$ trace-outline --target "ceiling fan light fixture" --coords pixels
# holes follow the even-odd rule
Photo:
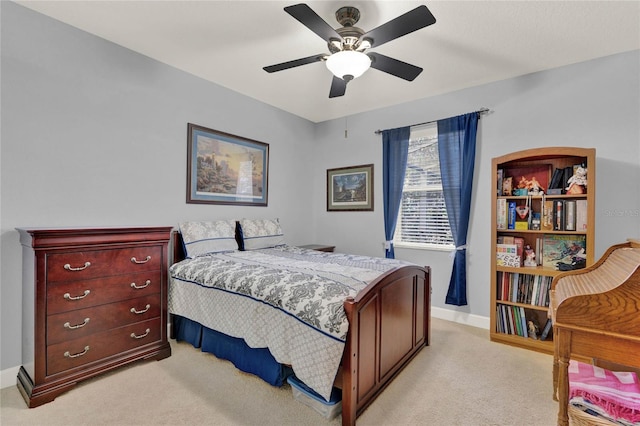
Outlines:
[[[326,61],[326,66],[335,76],[347,81],[361,76],[371,65],[371,60],[365,53],[354,51],[341,51],[331,55]]]

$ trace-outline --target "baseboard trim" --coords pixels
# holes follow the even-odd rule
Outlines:
[[[17,377],[20,367],[21,366],[16,366],[18,367],[13,367],[0,371],[0,388],[5,388],[9,387],[16,386],[17,382]]]
[[[462,324],[485,329],[490,329],[490,319],[487,317],[456,311],[437,307],[431,307],[431,313],[432,317],[446,320]]]

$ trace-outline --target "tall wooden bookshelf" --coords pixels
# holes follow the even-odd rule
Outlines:
[[[545,340],[531,338],[527,325],[529,321],[537,324],[541,335],[548,320],[548,286],[553,278],[564,271],[556,269],[558,263],[573,264],[572,260],[585,259],[587,267],[594,263],[596,156],[595,149],[570,147],[546,147],[515,152],[492,159],[493,189],[492,193],[491,284],[490,339],[493,341],[553,354],[553,336],[551,330]],[[587,169],[587,184],[582,193],[548,194],[548,188],[556,169],[568,172],[570,167],[576,172],[578,165]],[[544,260],[544,264],[533,266],[504,266],[511,263],[501,260],[498,266],[497,250],[510,251],[510,246],[499,245],[499,241],[506,244],[512,244],[513,240],[530,246],[536,255],[535,264]],[[529,208],[530,213],[540,213],[539,230],[534,220],[518,218],[513,229],[503,229],[498,216],[499,211],[506,207],[508,220],[510,204],[520,207],[520,214]],[[527,190],[527,195],[508,195],[503,192],[503,185],[510,176],[512,188],[516,189],[521,182],[542,181],[545,195],[533,195],[531,189]],[[569,217],[568,225],[558,221],[567,219],[565,207],[570,210],[577,204],[581,210],[579,219],[582,226],[571,227],[576,216]],[[553,215],[545,217],[551,205]],[[548,220],[557,221],[555,228]],[[526,257],[523,251],[521,258]]]

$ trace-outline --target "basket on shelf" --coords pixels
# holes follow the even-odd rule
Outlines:
[[[592,415],[570,404],[569,403],[568,412],[569,426],[616,426],[616,424],[604,418]]]

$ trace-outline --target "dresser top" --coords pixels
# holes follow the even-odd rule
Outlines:
[[[122,243],[146,241],[169,241],[172,227],[168,226],[162,227],[153,226],[131,227],[117,227],[86,227],[72,228],[68,227],[50,228],[15,228],[20,234],[20,241],[22,245],[37,248],[58,247],[65,246],[102,243]]]

